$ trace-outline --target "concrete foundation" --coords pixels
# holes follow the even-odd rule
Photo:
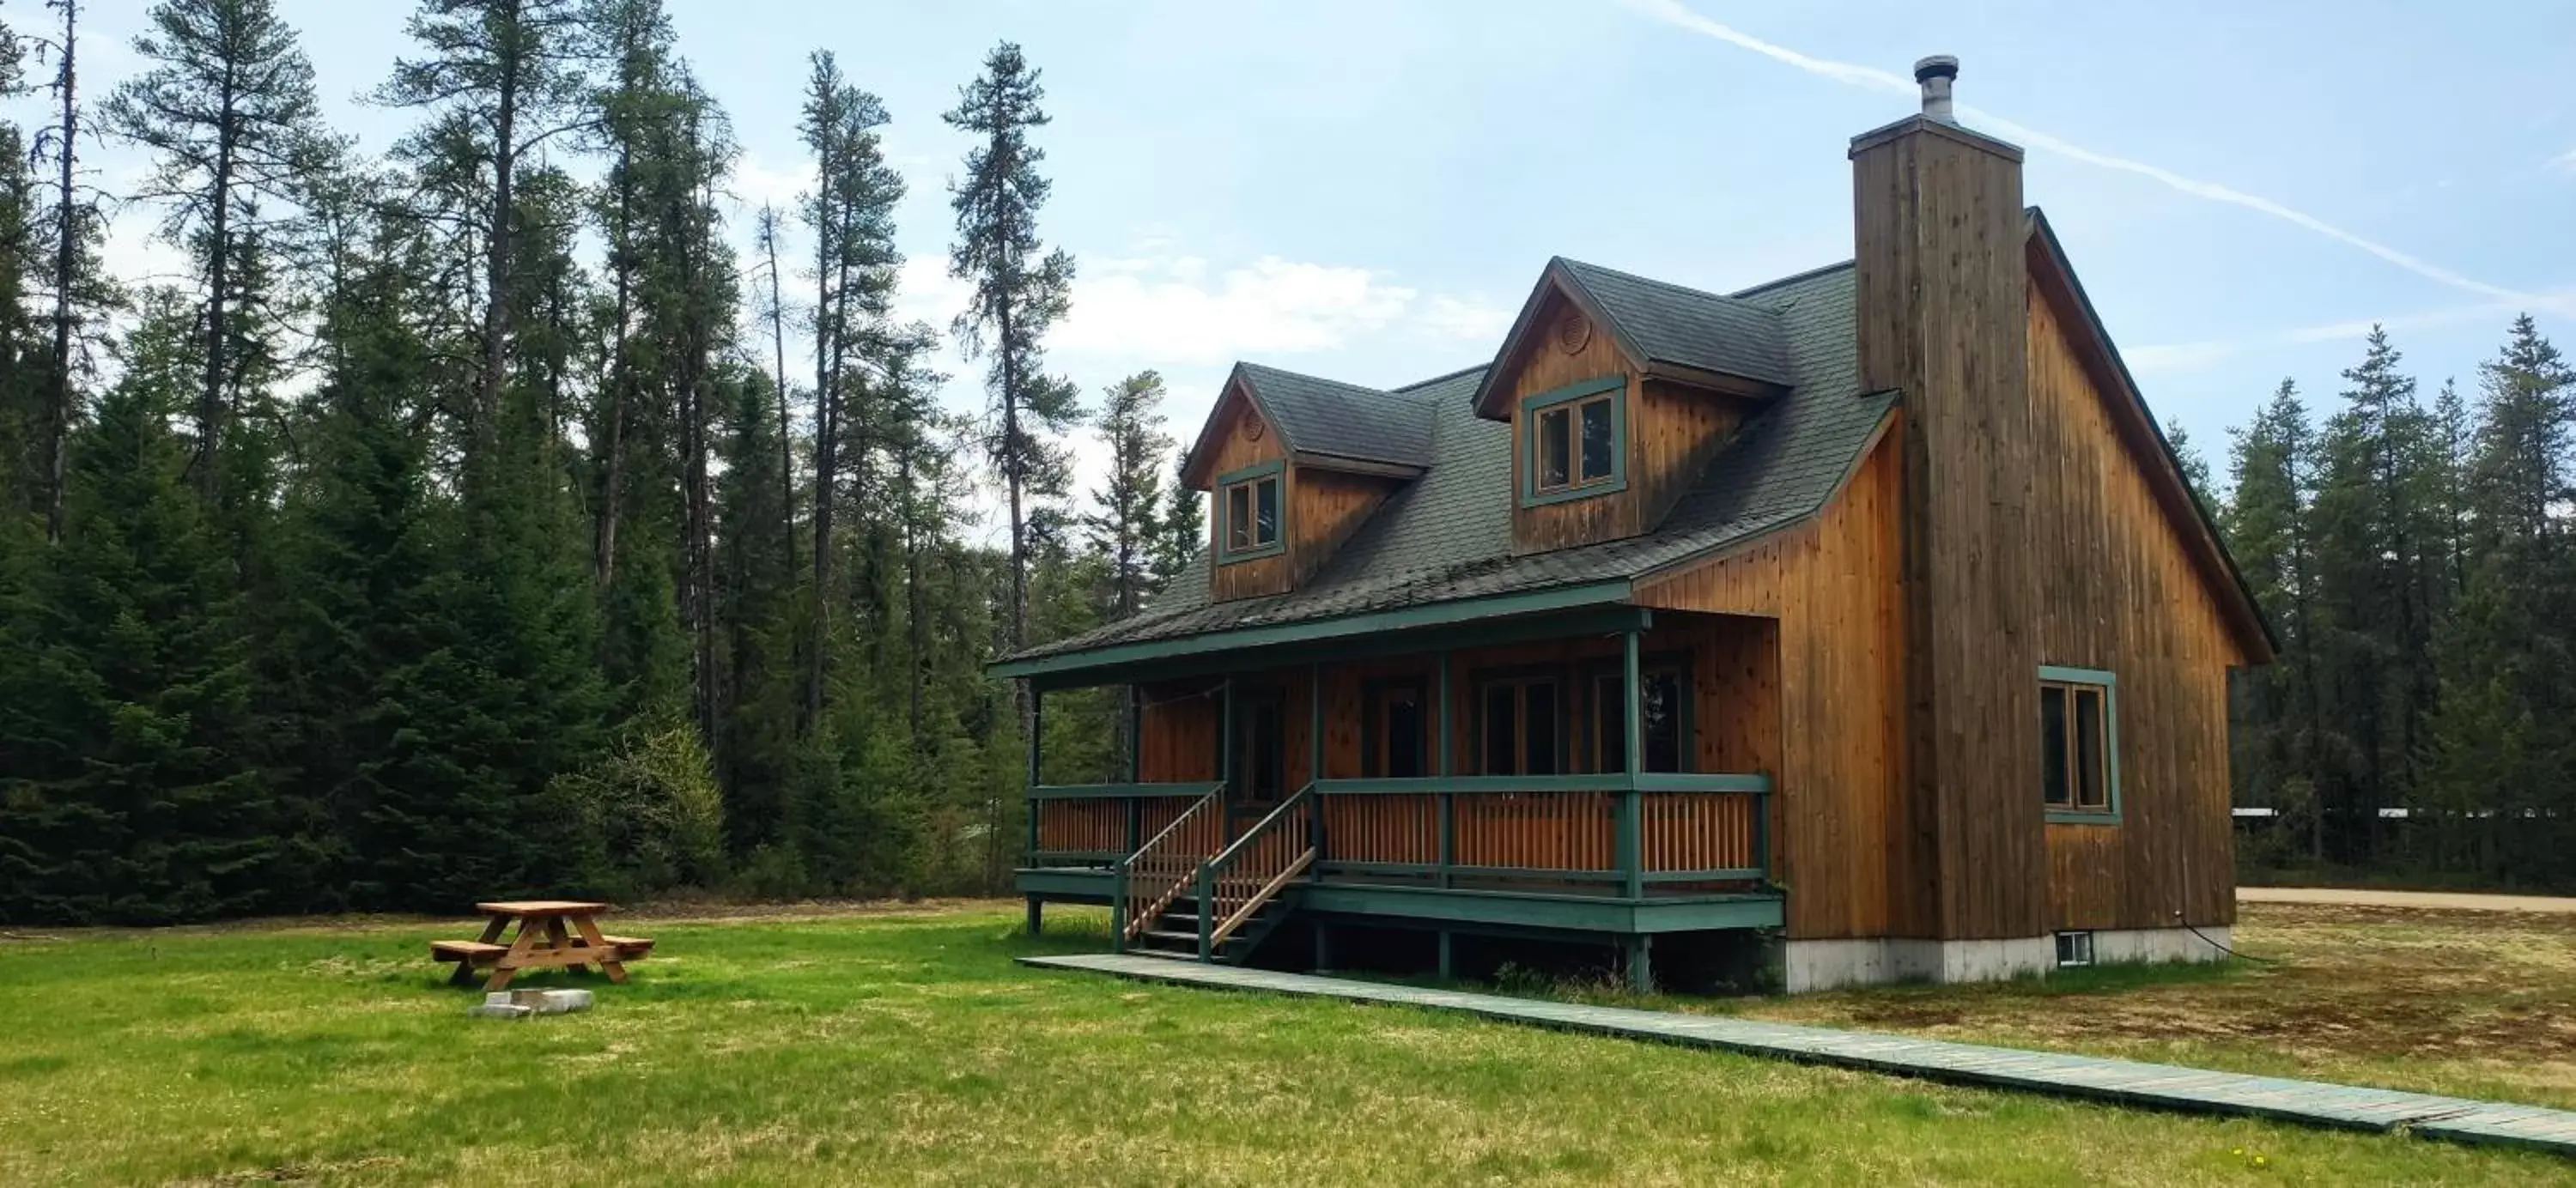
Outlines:
[[[2044,976],[2056,968],[2055,936],[2051,934],[2025,938],[1944,941],[1907,938],[1792,940],[1782,944],[1783,986],[1791,993],[1900,982],[1950,983],[2004,980],[2024,976]],[[2095,964],[2152,963],[2218,960],[2225,955],[2217,946],[2231,943],[2228,928],[2200,928],[2208,940],[2185,928],[2094,931]]]

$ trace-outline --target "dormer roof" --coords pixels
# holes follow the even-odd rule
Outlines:
[[[1529,335],[1546,332],[1538,323],[1550,293],[1561,292],[1610,333],[1629,362],[1641,371],[1687,380],[1695,374],[1784,388],[1796,382],[1785,329],[1779,310],[1744,295],[1727,296],[1647,278],[1559,256],[1551,259],[1516,319],[1472,403],[1480,415],[1498,419],[1506,416],[1500,384]]]
[[[1338,463],[1361,463],[1415,474],[1432,464],[1432,414],[1429,402],[1410,392],[1381,390],[1249,363],[1237,363],[1223,391],[1241,394],[1279,434],[1290,455],[1302,464],[1328,466]],[[1183,477],[1191,485],[1204,490],[1215,476],[1202,473],[1226,421],[1222,416],[1210,416],[1191,450]]]

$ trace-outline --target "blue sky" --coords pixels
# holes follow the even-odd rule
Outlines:
[[[889,149],[913,186],[901,216],[909,311],[944,326],[961,299],[942,273],[951,228],[943,190],[967,145],[937,120],[996,39],[1017,39],[1043,71],[1055,124],[1039,134],[1056,188],[1041,230],[1081,264],[1073,316],[1054,339],[1054,365],[1091,393],[1137,367],[1158,367],[1172,383],[1172,433],[1186,440],[1236,357],[1371,384],[1396,384],[1484,361],[1551,253],[1722,291],[1849,257],[1848,137],[1914,110],[1908,66],[1923,53],[1958,54],[1964,121],[2029,145],[2027,197],[2045,208],[2155,409],[2223,466],[2225,435],[2286,374],[2325,411],[2369,321],[2385,320],[2429,392],[2446,375],[2471,385],[2514,311],[2529,308],[2565,347],[2576,346],[2576,93],[2566,83],[2576,4],[2305,2],[2078,5],[2009,0],[1824,5],[1678,0],[1160,2],[671,0],[683,52],[731,113],[744,150],[737,190],[746,202],[790,199],[804,174],[793,129],[806,52],[826,47],[892,110]],[[407,121],[354,103],[405,49],[399,0],[279,0],[306,39],[336,123],[381,150]],[[142,3],[101,4],[92,19],[92,82],[127,75]],[[117,266],[139,273],[156,267],[141,215],[122,220]],[[951,357],[955,401],[973,402],[975,367]],[[37,24],[30,0],[0,1],[21,28]],[[114,151],[101,158],[110,183],[133,163]]]

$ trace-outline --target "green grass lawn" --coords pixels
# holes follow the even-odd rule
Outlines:
[[[614,928],[660,941],[631,986],[606,986],[593,1013],[513,1023],[467,1019],[473,994],[442,988],[425,942],[472,932],[464,923],[397,922],[99,933],[0,944],[0,1183],[928,1183],[985,1184],[1718,1183],[2576,1183],[2576,1165],[2544,1155],[2146,1113],[1495,1024],[1417,1011],[1169,988],[1016,966],[1020,952],[1101,948],[1098,918],[1071,913],[1041,941],[1019,936],[1017,909],[977,905],[937,910],[723,921],[619,919]]]

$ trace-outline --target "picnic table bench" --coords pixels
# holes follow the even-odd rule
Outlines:
[[[433,960],[456,965],[449,984],[470,986],[478,971],[489,969],[488,991],[504,990],[521,971],[542,968],[584,969],[594,964],[615,983],[627,981],[624,964],[649,957],[654,942],[649,938],[604,935],[595,918],[610,908],[605,902],[549,901],[491,901],[475,905],[488,921],[477,941],[445,940],[431,942]]]

